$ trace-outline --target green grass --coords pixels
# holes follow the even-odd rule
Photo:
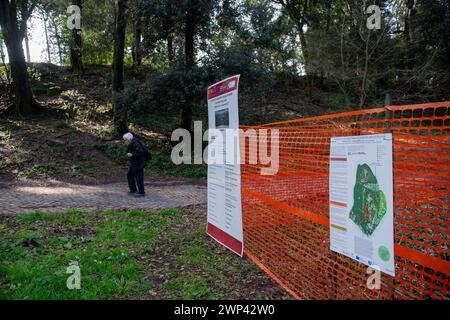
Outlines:
[[[54,147],[49,147],[49,152],[53,153],[62,154],[66,152],[66,151],[65,147],[61,146],[56,146]]]
[[[162,152],[152,153],[152,158],[147,167],[145,172],[151,172],[158,173],[170,176],[196,177],[207,177],[207,165],[188,165],[184,164],[180,165],[175,165],[171,160],[170,155]]]
[[[55,167],[51,165],[34,165],[34,166],[24,172],[24,175],[29,178],[31,178],[39,176],[46,176],[50,175],[55,172]]]
[[[131,212],[126,213],[116,212],[105,212],[99,215],[72,211],[62,215],[52,215],[38,212],[19,216],[20,228],[14,232],[6,227],[1,229],[0,278],[1,288],[0,298],[17,299],[99,299],[125,297],[147,290],[151,284],[141,281],[140,271],[144,271],[144,265],[132,257],[154,246],[156,233],[154,225],[161,222],[159,216],[146,214],[136,215]],[[66,286],[66,270],[71,261],[77,261],[81,267],[82,283],[81,290],[68,290]]]
[[[127,146],[123,144],[119,143],[110,143],[112,144],[107,144],[103,147],[103,151],[111,158],[117,162],[123,164],[127,163],[128,159],[126,158],[127,150]]]
[[[195,177],[207,177],[207,165],[188,165],[184,164],[180,165],[175,165],[170,158],[170,153],[164,152],[158,152],[152,151],[152,157],[145,170],[147,172],[157,173],[170,176]],[[112,143],[107,145],[102,149],[108,156],[120,164],[125,165],[128,163],[128,159],[125,155],[127,154],[127,147],[123,144],[118,144]]]
[[[167,209],[159,211],[147,212],[133,210],[125,212],[107,211],[96,213],[71,210],[63,214],[51,214],[40,212],[19,215],[14,217],[0,216],[0,299],[166,299],[208,299],[229,298],[233,292],[244,292],[249,289],[239,281],[241,271],[261,277],[254,265],[247,260],[243,260],[223,248],[208,237],[205,233],[204,212],[200,213],[195,209]],[[65,284],[70,274],[65,273],[71,262],[77,262],[81,272],[81,290],[69,290]],[[230,273],[238,279],[230,277]]]

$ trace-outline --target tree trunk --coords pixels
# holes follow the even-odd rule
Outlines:
[[[168,17],[166,20],[166,26],[165,26],[167,33],[167,47],[169,64],[172,65],[174,61],[174,53],[173,42],[174,38],[173,33],[174,23],[173,18],[174,14],[173,7],[173,1],[171,0],[167,0],[166,4],[168,8]]]
[[[407,10],[405,20],[404,35],[408,42],[412,43],[414,39],[414,28],[411,24],[411,20],[415,14],[416,13],[415,6],[415,0],[407,0],[406,3]]]
[[[118,0],[117,4],[117,8],[116,29],[114,50],[113,73],[113,89],[114,111],[114,118],[113,120],[115,129],[118,134],[123,134],[128,131],[127,118],[127,108],[118,97],[118,95],[124,88],[124,50],[125,44],[126,22],[126,0]]]
[[[191,9],[188,9],[185,19],[185,57],[186,65],[189,67],[193,65],[194,63],[194,47],[195,27],[195,23],[194,14]]]
[[[140,16],[139,12],[135,12],[135,21],[133,25],[133,46],[132,50],[133,56],[133,67],[135,68],[141,65],[142,63],[142,49],[141,40],[142,32]]]
[[[7,89],[8,96],[10,100],[12,100],[11,83],[10,72],[8,67],[6,63],[6,59],[3,47],[3,41],[0,41],[0,55],[1,61],[4,66],[5,70],[6,81]]]
[[[49,40],[48,34],[47,19],[44,19],[44,30],[46,42],[46,46],[48,59],[48,63],[51,64],[51,52]]]
[[[174,57],[173,42],[173,37],[172,35],[168,35],[167,40],[167,44],[168,56],[169,62],[171,65],[174,61]]]
[[[414,36],[415,32],[415,27],[412,22],[413,18],[416,13],[415,4],[415,0],[407,0],[406,3],[407,10],[405,18],[404,37],[406,41],[406,51],[405,68],[410,69],[414,69],[417,59],[416,52],[416,48]]]
[[[70,47],[70,52],[71,68],[73,72],[82,73],[84,72],[84,69],[82,61],[82,43],[81,30],[78,30],[74,28],[72,31],[72,41]],[[80,9],[80,14],[82,14],[82,0],[76,0],[75,3]]]
[[[181,111],[181,122],[180,124],[181,128],[191,131],[192,115],[192,99],[189,97],[188,96],[186,103],[182,106]]]
[[[368,74],[368,70],[370,57],[369,50],[370,36],[371,34],[370,29],[367,35],[365,51],[365,58],[363,76],[361,85],[360,96],[360,101],[359,105],[362,110],[366,105],[366,98],[367,94],[366,93],[366,89]]]
[[[303,32],[303,27],[307,20],[306,18],[309,11],[309,7],[310,5],[309,0],[293,0],[291,1],[276,1],[279,3],[286,9],[289,16],[292,21],[295,25],[297,29],[299,34],[300,42],[302,49],[303,58],[304,58],[305,72],[308,76],[310,74],[309,65],[309,59],[307,49],[307,43],[304,31]]]
[[[299,23],[298,28],[300,43],[302,48],[301,49],[303,55],[304,61],[305,71],[306,75],[308,75],[312,72],[311,71],[309,67],[309,58],[307,50],[307,44],[305,35],[303,29],[303,25],[300,25]]]
[[[61,37],[59,33],[57,24],[54,19],[55,18],[51,18],[51,23],[53,26],[55,34],[56,42],[57,43],[59,60],[60,65],[63,65],[62,48],[61,41]]]
[[[81,35],[81,31],[79,30],[74,29],[73,31],[72,29],[72,43],[70,48],[70,52],[71,68],[73,72],[83,73],[84,67],[83,69],[82,58],[82,54],[81,52],[82,48]]]
[[[22,45],[22,41],[23,39],[20,33],[17,18],[17,10],[15,1],[0,1],[0,23],[5,43],[7,48],[11,70],[11,74],[12,78],[15,97],[15,102],[17,113],[24,116],[30,114],[39,110],[39,106],[33,96],[29,82],[26,62]]]
[[[29,44],[29,40],[28,35],[27,28],[25,28],[24,39],[26,50],[26,61],[29,63],[31,63],[31,57]]]
[[[185,18],[185,59],[186,67],[188,70],[194,66],[195,56],[194,46],[195,30],[195,17],[193,11],[190,9],[188,9]],[[181,128],[191,131],[192,113],[192,97],[188,92],[185,103],[181,109],[181,120],[180,124]]]

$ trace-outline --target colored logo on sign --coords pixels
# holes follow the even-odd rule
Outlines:
[[[237,87],[237,81],[236,77],[218,84],[213,87],[209,88],[208,93],[208,98],[210,99],[217,96],[221,95],[236,89]]]
[[[384,246],[380,246],[378,249],[378,253],[380,258],[384,261],[386,262],[390,260],[390,252],[387,247]]]

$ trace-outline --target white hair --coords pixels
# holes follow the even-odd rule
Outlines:
[[[129,141],[133,140],[133,134],[129,133],[127,133],[123,135],[123,139],[125,140],[129,140]]]

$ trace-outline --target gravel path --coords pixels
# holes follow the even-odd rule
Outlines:
[[[0,214],[13,214],[39,211],[56,213],[74,209],[86,211],[100,211],[110,209],[118,210],[133,209],[155,209],[179,207],[206,203],[207,196],[206,186],[194,184],[177,184],[156,186],[154,185],[146,185],[146,197],[142,198],[135,198],[128,195],[126,183],[114,183],[112,184],[98,185],[92,186],[69,184],[63,184],[56,186],[17,186],[13,188],[5,189],[0,189]]]

